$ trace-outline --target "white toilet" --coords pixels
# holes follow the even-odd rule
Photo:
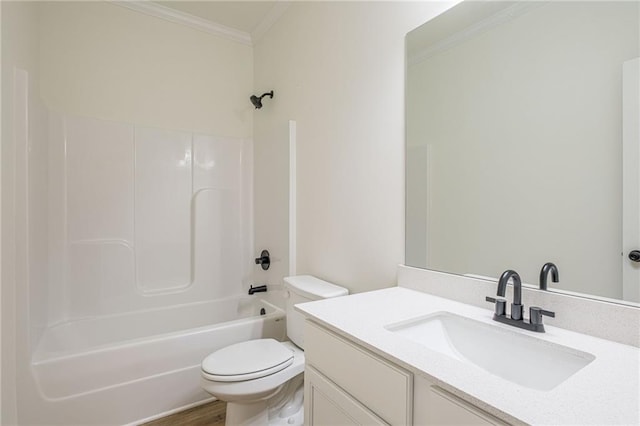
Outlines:
[[[226,347],[207,356],[202,363],[201,380],[202,388],[217,398],[227,402],[226,425],[302,425],[304,421],[303,400],[303,376],[305,359],[303,349],[303,335],[304,317],[294,310],[294,304],[347,295],[349,290],[311,276],[284,277],[286,304],[287,335],[292,342],[279,342],[273,339],[260,339],[243,342]]]

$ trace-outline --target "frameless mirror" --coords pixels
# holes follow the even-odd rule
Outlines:
[[[559,283],[549,282],[550,288],[633,302],[640,302],[640,264],[630,258],[634,250],[640,250],[640,108],[639,33],[640,3],[620,1],[550,2],[464,2],[407,34],[406,265],[447,272],[495,278],[508,268],[517,270],[525,283],[537,285],[542,264],[552,262],[559,266]]]

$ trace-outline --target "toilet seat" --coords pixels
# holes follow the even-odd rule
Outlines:
[[[201,368],[201,385],[204,390],[222,400],[229,402],[246,403],[246,401],[259,401],[272,396],[286,383],[294,377],[304,372],[305,358],[303,351],[290,342],[287,341],[279,343],[284,347],[292,352],[294,356],[292,364],[275,373],[251,380],[245,380],[233,382],[229,381],[219,381],[207,378],[209,375]]]
[[[202,376],[209,380],[221,382],[238,382],[261,378],[278,372],[293,364],[294,354],[290,348],[273,339],[256,339],[235,344],[214,352],[205,358],[202,363]]]

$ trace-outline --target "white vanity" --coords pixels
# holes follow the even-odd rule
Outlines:
[[[382,425],[390,424],[405,425],[415,424],[434,425],[456,424],[501,425],[506,423],[478,407],[453,394],[432,381],[364,348],[352,340],[343,337],[320,325],[316,321],[308,320],[304,331],[311,346],[307,353],[305,392],[306,409],[305,425],[344,425],[353,424]]]
[[[547,333],[530,332],[493,321],[491,306],[474,306],[401,286],[342,298],[299,305],[297,309],[306,316],[305,424],[312,425],[354,424],[440,425],[453,424],[615,424],[640,425],[640,351],[637,346],[610,341],[547,324]],[[469,334],[468,346],[477,345],[480,359],[476,359],[469,353],[453,354],[420,339],[420,333],[432,333],[429,318],[439,319],[452,315],[455,321],[469,321],[470,330],[480,337],[475,339]],[[497,352],[483,352],[483,340],[488,338],[487,345],[505,345]],[[571,303],[567,303],[566,310],[559,306],[557,313],[559,318],[571,316]],[[525,347],[535,353],[530,359],[516,349]],[[627,325],[637,334],[638,323]],[[531,295],[527,292],[523,298],[526,304]],[[497,333],[493,340],[489,335],[493,329]],[[468,331],[463,323],[462,337]],[[460,337],[444,335],[444,339]]]

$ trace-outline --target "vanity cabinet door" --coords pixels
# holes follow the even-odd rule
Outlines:
[[[312,367],[330,380],[356,400],[373,411],[378,416],[389,424],[403,426],[412,424],[412,406],[413,374],[389,362],[361,347],[310,321],[306,321],[305,328],[305,348],[306,368]]]
[[[306,367],[305,372],[305,425],[312,426],[369,425],[388,425],[386,423],[312,367]]]
[[[454,395],[422,378],[415,378],[415,384],[414,417],[415,425],[460,426],[458,425],[473,426],[486,426],[490,425],[499,426],[504,426],[508,424],[477,407],[461,399]]]

